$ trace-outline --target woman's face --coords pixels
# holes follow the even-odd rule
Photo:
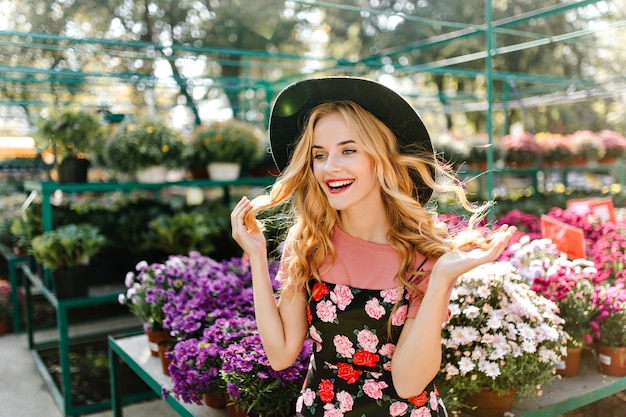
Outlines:
[[[375,177],[372,159],[366,153],[360,139],[349,128],[342,116],[338,113],[332,113],[318,120],[313,131],[312,157],[313,161],[313,171],[317,181],[327,197],[330,205],[337,210],[361,209],[366,211],[360,213],[367,213],[368,208],[379,207],[381,200],[380,185]]]

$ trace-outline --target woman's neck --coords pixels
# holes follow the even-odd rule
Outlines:
[[[388,237],[389,225],[385,213],[377,214],[371,212],[367,213],[355,213],[351,210],[341,211],[338,223],[340,228],[346,233],[359,239],[379,244],[388,244]]]

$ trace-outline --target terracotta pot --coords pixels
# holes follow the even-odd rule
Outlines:
[[[578,375],[579,370],[580,360],[583,348],[581,347],[567,347],[567,356],[562,357],[560,362],[557,364],[556,369],[557,374],[567,377],[573,377]]]
[[[468,396],[464,401],[467,408],[465,409],[468,414],[479,417],[502,417],[505,412],[512,410],[515,395],[515,391],[509,391],[508,393],[500,394],[494,392],[487,388],[483,388],[480,392]]]
[[[622,377],[626,376],[626,347],[612,347],[602,344],[598,344],[596,348],[600,364],[601,372],[606,375],[611,376]]]
[[[205,393],[203,396],[203,400],[206,405],[213,408],[223,408],[227,406],[228,400],[228,395],[222,391],[217,393]]]
[[[169,370],[169,364],[171,363],[171,359],[166,355],[170,350],[170,344],[167,340],[158,344],[158,355],[160,360],[163,373],[168,376],[170,375]]]
[[[12,324],[10,321],[6,320],[0,320],[0,335],[1,335],[13,332],[12,331]]]
[[[248,417],[246,412],[233,403],[231,403],[227,405],[227,413],[228,417]]]
[[[145,331],[145,333],[148,338],[148,343],[152,356],[159,357],[159,344],[164,341],[168,340],[169,336],[165,331],[161,330],[154,330],[150,331]]]

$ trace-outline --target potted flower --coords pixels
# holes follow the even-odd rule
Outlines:
[[[88,223],[76,224],[71,223],[35,236],[32,240],[30,251],[36,261],[51,270],[57,299],[85,296],[88,292],[88,269],[90,258],[99,252],[106,245],[106,238],[102,235],[97,227]]]
[[[564,321],[563,327],[571,338],[568,342],[567,354],[557,366],[557,372],[564,376],[576,376],[578,373],[580,357],[591,330],[590,324],[591,320],[596,314],[597,310],[592,301],[594,290],[593,278],[598,273],[592,261],[584,259],[569,260],[562,257],[555,260],[544,276],[535,277],[532,286],[534,291],[555,302],[559,308],[558,314]]]
[[[193,153],[192,167],[206,166],[213,166],[209,170],[209,177],[216,180],[229,180],[236,179],[241,171],[245,171],[255,165],[260,158],[261,139],[254,126],[232,119],[224,122],[214,122],[209,125],[197,128],[193,134],[189,150]],[[229,164],[225,167],[233,166],[233,175],[225,177],[220,175],[220,170],[225,168],[224,163]]]
[[[600,136],[589,130],[579,130],[567,136],[567,140],[573,152],[574,156],[573,163],[576,165],[585,164],[591,161],[598,161],[604,156],[605,152],[604,142]]]
[[[309,339],[303,346],[297,358],[291,366],[281,371],[272,370],[258,334],[254,334],[229,345],[221,352],[222,367],[220,374],[226,386],[226,390],[235,408],[243,410],[246,414],[261,417],[275,416],[280,417],[288,417],[293,415],[296,408],[296,401],[304,381],[312,351],[312,344]]]
[[[12,332],[12,321],[13,317],[14,307],[12,299],[12,290],[11,285],[8,281],[4,279],[0,279],[0,335]],[[18,297],[22,297],[22,293],[18,293]]]
[[[252,316],[238,316],[229,318],[219,318],[211,325],[205,328],[201,337],[182,340],[175,344],[170,353],[171,359],[169,370],[172,381],[172,394],[183,402],[200,404],[204,402],[211,407],[220,407],[225,406],[227,401],[226,388],[220,374],[223,364],[221,356],[221,352],[233,343],[245,337],[256,333],[256,322]]]
[[[147,117],[141,117],[127,120],[118,127],[111,138],[107,140],[103,148],[103,157],[105,165],[109,168],[125,174],[137,175],[138,180],[144,182],[164,182],[167,178],[168,170],[181,169],[186,169],[188,156],[185,150],[186,144],[178,133],[159,120]]]
[[[618,132],[608,129],[604,129],[597,134],[602,139],[605,150],[605,153],[600,162],[605,163],[614,163],[616,160],[621,159],[626,155],[626,138]]]
[[[518,168],[525,168],[536,164],[541,156],[541,150],[535,136],[532,133],[526,132],[508,134],[502,138],[501,145],[503,153],[503,159],[507,165]]]
[[[568,165],[573,158],[574,154],[566,136],[560,134],[541,132],[536,135],[536,139],[541,149],[541,154],[544,165],[549,166],[555,166],[559,167]]]
[[[446,399],[447,406],[450,410],[465,408],[469,412],[485,417],[489,415],[500,416],[512,407],[514,398],[530,397],[537,394],[538,387],[554,378],[554,366],[565,353],[568,335],[562,329],[563,320],[557,314],[558,308],[555,303],[533,292],[527,282],[516,273],[513,265],[507,262],[495,262],[480,266],[460,277],[452,291],[450,303],[451,317],[442,332],[443,351],[441,372],[437,378],[438,389]],[[483,394],[506,400],[502,408],[491,414],[480,406],[478,398]]]
[[[487,156],[489,152],[492,152],[493,162],[496,162],[502,158],[502,149],[500,143],[494,142],[490,145],[487,140],[487,138],[471,138],[467,144],[467,162],[470,167],[481,170],[485,170],[487,167]]]
[[[162,324],[164,316],[163,309],[165,302],[165,293],[169,287],[169,282],[165,273],[165,266],[157,263],[150,265],[145,261],[141,261],[135,267],[135,271],[130,271],[126,274],[125,285],[127,289],[125,293],[119,295],[119,301],[121,305],[126,305],[131,313],[138,317],[148,338],[148,343],[152,356],[158,356],[159,352],[158,345],[169,337],[168,333],[164,331]]]
[[[97,149],[106,135],[106,125],[102,123],[97,115],[77,108],[64,108],[59,110],[49,112],[48,116],[41,116],[36,119],[35,123],[39,145],[45,149],[50,149],[54,154],[59,182],[86,182],[90,153]]]
[[[622,377],[626,376],[626,279],[621,279],[613,285],[597,285],[592,300],[598,312],[596,316],[590,322],[593,337],[596,342],[596,348],[602,372],[607,375]]]

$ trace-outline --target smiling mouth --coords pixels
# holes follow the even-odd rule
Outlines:
[[[329,188],[331,192],[338,192],[348,188],[348,187],[354,183],[354,180],[342,180],[338,181],[327,181],[326,183]]]

